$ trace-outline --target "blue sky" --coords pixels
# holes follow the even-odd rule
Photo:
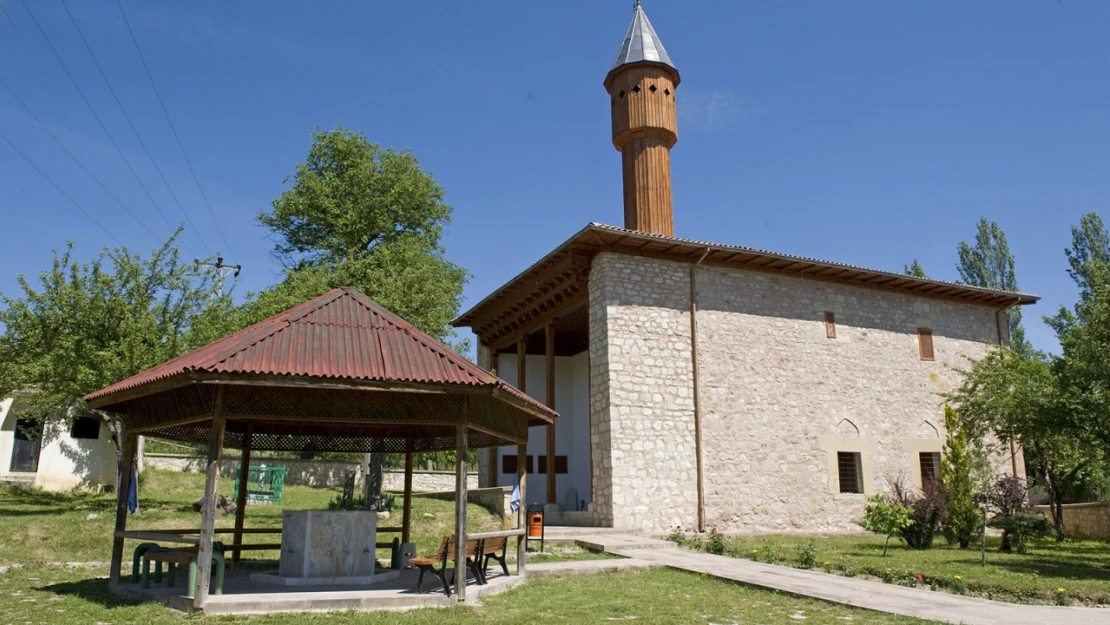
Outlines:
[[[280,275],[264,231],[252,221],[284,189],[282,180],[305,155],[313,127],[347,126],[386,146],[411,148],[446,190],[455,214],[444,243],[449,257],[474,273],[465,295],[471,305],[591,221],[622,225],[620,159],[610,142],[608,98],[601,84],[633,13],[631,0],[355,2],[121,1],[227,244],[204,203],[151,90],[114,0],[67,0],[74,16],[185,211],[171,198],[98,74],[60,0],[25,0],[154,200],[147,198],[79,96],[20,0],[0,0],[0,76],[78,159],[161,238],[184,218],[197,228],[183,238],[191,256],[220,248],[229,261],[245,265],[237,293],[264,287]],[[644,7],[682,74],[678,143],[672,155],[676,235],[893,270],[918,257],[933,278],[956,279],[956,243],[971,239],[980,215],[998,221],[1009,236],[1022,289],[1045,298],[1025,311],[1029,338],[1041,349],[1056,345],[1040,318],[1075,299],[1063,251],[1070,241],[1069,226],[1090,210],[1110,215],[1110,2],[1076,1],[888,2],[648,0]],[[114,242],[0,140],[0,293],[17,294],[16,273],[35,274],[50,263],[50,250],[73,240],[83,258]],[[9,93],[0,87],[0,131],[125,245],[146,251],[158,242],[63,153]]]

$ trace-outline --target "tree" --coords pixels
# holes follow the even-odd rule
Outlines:
[[[1094,442],[1105,452],[1110,453],[1110,264],[1095,263],[1090,266],[1091,291],[1088,297],[1080,300],[1069,323],[1056,326],[1062,349],[1062,358],[1057,361],[1056,367],[1067,392],[1069,413],[1077,430]]]
[[[455,335],[449,322],[458,315],[468,272],[445,258],[440,239],[453,209],[443,201],[444,191],[408,150],[396,151],[370,142],[364,134],[340,128],[314,133],[308,156],[284,182],[292,185],[272,202],[272,210],[258,215],[258,222],[269,229],[274,242],[273,253],[286,270],[282,283],[251,296],[240,310],[240,325],[257,322],[341,286],[352,286],[423,331],[448,344]],[[385,456],[374,453],[370,459],[368,484],[378,484]],[[372,505],[380,494],[371,488],[365,497]],[[452,346],[464,352],[469,346],[464,342]]]
[[[910,517],[910,508],[895,501],[888,502],[885,495],[879,494],[867,498],[868,503],[865,507],[865,515],[860,524],[866,530],[886,537],[884,544],[883,558],[887,555],[890,538],[901,533],[915,522]]]
[[[0,338],[0,397],[30,388],[22,416],[41,424],[47,420],[92,416],[106,420],[118,449],[122,425],[109,414],[91,411],[81,397],[177,356],[225,333],[232,304],[214,273],[200,272],[195,264],[181,259],[175,243],[179,230],[147,259],[122,247],[102,251],[93,260],[83,263],[75,260],[72,242],[63,254],[56,251],[51,269],[41,273],[38,290],[24,276],[19,276],[22,298],[0,296],[0,325],[5,329]]]
[[[910,264],[904,265],[904,273],[907,275],[920,278],[928,278],[927,274],[917,259],[916,259]]]
[[[1037,352],[1023,353],[1004,347],[998,347],[963,371],[961,385],[946,397],[957,406],[965,429],[979,440],[992,438],[997,441],[1013,440],[1025,450],[1026,464],[1035,483],[1044,486],[1055,512],[1057,540],[1063,540],[1062,505],[1075,495],[1078,486],[1099,463],[1101,449],[1082,428],[1076,414],[1076,402],[1058,366],[1053,366],[1043,354]]]
[[[973,286],[1013,291],[1020,290],[1016,276],[1014,258],[1009,249],[1005,234],[996,222],[981,218],[978,224],[975,245],[971,246],[966,242],[961,242],[958,247],[959,262],[957,268],[962,281]],[[1013,307],[1006,312],[1012,343],[1017,350],[1022,351],[1029,349],[1022,324],[1022,314],[1019,307]]]
[[[292,185],[273,201],[271,211],[260,214],[257,221],[270,230],[274,242],[273,253],[286,268],[283,282],[252,297],[243,308],[241,324],[253,323],[340,286],[353,286],[425,332],[447,342],[454,334],[448,322],[458,315],[468,271],[445,259],[440,243],[444,226],[450,221],[452,208],[443,202],[444,191],[409,151],[395,151],[370,142],[363,134],[341,129],[314,133],[307,160],[295,166],[295,173],[284,181]]]
[[[944,445],[941,466],[941,482],[948,508],[948,514],[944,527],[944,533],[949,542],[958,544],[961,549],[967,548],[971,541],[982,529],[982,512],[975,502],[973,478],[974,459],[968,435],[956,410],[946,403],[945,410],[946,441]]]
[[[1093,282],[1097,277],[1098,267],[1110,264],[1110,237],[1101,218],[1097,213],[1092,212],[1082,216],[1079,225],[1072,225],[1072,248],[1064,250],[1070,266],[1068,273],[1080,288],[1082,299],[1086,299],[1091,293]]]

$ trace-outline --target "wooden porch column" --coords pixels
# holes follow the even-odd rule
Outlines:
[[[517,444],[517,471],[520,494],[520,503],[517,514],[517,527],[526,529],[526,510],[528,503],[526,489],[527,463],[527,444]],[[517,382],[517,388],[524,393],[526,389],[526,343],[523,339],[517,343],[517,359],[518,363]],[[518,538],[517,555],[517,575],[524,576],[526,567],[527,534]]]
[[[467,575],[466,558],[467,526],[467,481],[468,427],[468,400],[464,398],[462,416],[461,421],[457,427],[456,440],[456,508],[455,575],[454,579],[456,598],[459,603],[466,602]]]
[[[247,501],[249,470],[254,426],[253,422],[247,422],[243,446],[241,452],[241,460],[239,474],[239,485],[236,500],[235,529],[233,542],[236,546],[233,555],[233,562],[238,563],[241,558],[241,549],[245,516],[245,509]]]
[[[410,542],[411,530],[411,515],[414,449],[414,440],[411,434],[408,440],[406,446],[403,500],[402,523],[402,537],[401,542],[406,543]]]
[[[553,321],[545,327],[546,347],[545,351],[546,395],[546,405],[553,410],[555,409],[555,335]],[[546,462],[547,468],[546,476],[547,504],[557,504],[556,479],[556,436],[555,427],[553,423],[547,426],[546,435]]]
[[[197,577],[193,603],[194,608],[200,609],[208,598],[211,573],[219,468],[224,440],[226,421],[222,413],[224,389],[221,385],[217,391],[212,422],[212,432],[208,451],[205,490],[205,498],[202,510],[201,537],[197,559]]]
[[[488,451],[488,471],[489,487],[496,487],[498,483],[499,472],[497,464],[498,456],[498,447],[491,447]],[[499,376],[499,355],[495,351],[491,353],[491,368],[494,373]]]
[[[126,530],[127,516],[129,512],[127,502],[131,486],[132,472],[134,466],[138,442],[138,435],[130,434],[123,430],[120,470],[123,472],[120,476],[117,497],[117,506],[110,569],[110,583],[119,583],[123,556],[124,538],[114,535]]]

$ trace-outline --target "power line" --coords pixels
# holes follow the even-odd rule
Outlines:
[[[194,169],[181,141],[143,55],[126,15],[120,0],[116,0],[117,5],[129,33],[134,46],[174,137],[210,215],[230,256],[234,256],[232,249],[205,194]]]
[[[33,168],[41,175],[63,196],[91,221],[102,230],[113,240],[122,247],[123,243],[117,238],[69,195],[42,170],[25,154],[21,151],[0,131],[0,139],[2,139]]]
[[[0,13],[2,13],[9,24],[10,24],[15,28],[14,22],[11,19],[9,15],[4,7],[3,2],[0,2]]]
[[[24,109],[43,129],[80,168],[110,196],[150,234],[158,241],[163,240],[155,233],[129,208],[96,177],[54,134],[33,112],[1,77],[0,83]]]
[[[65,0],[60,0],[64,7],[81,40],[97,68],[101,76],[143,149],[149,160],[157,172],[163,183],[180,210],[186,221],[190,225],[207,252],[211,255],[211,250],[199,230],[191,224],[190,219],[186,210],[172,188],[140,134],[120,99],[70,10]]]
[[[78,92],[100,127],[123,161],[125,165],[168,227],[173,228],[145,185],[141,180],[129,162],[119,146],[98,115],[55,47],[37,19],[29,8],[25,0],[21,0],[22,4],[63,69],[67,76]]]

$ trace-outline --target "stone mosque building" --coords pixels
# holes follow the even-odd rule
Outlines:
[[[669,150],[678,142],[675,98],[681,76],[639,4],[605,84],[610,101],[614,145],[621,154],[624,189],[624,228],[590,223],[457,319],[455,325],[472,329],[479,339],[479,363],[560,412],[556,425],[531,431],[526,459],[512,446],[482,454],[479,474],[483,486],[513,486],[520,461],[527,464],[526,503],[545,503],[551,521],[663,533],[675,525],[732,532],[816,532],[854,529],[868,494],[884,489],[892,478],[919,485],[935,477],[943,442],[943,407],[938,393],[958,383],[955,367],[1008,340],[1005,310],[1037,301],[1034,297],[742,247],[677,238],[673,231]],[[1005,458],[1006,471],[1025,473],[1019,450]]]

